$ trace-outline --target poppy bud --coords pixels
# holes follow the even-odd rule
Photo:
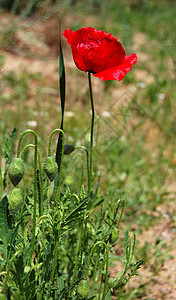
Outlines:
[[[77,288],[77,293],[80,299],[84,299],[88,297],[90,289],[89,284],[87,281],[88,280],[81,280]]]
[[[23,203],[23,197],[20,189],[18,188],[14,188],[9,198],[8,203],[9,201],[9,206],[11,213],[14,213],[18,211],[21,207]]]
[[[110,241],[113,245],[116,241],[117,243],[117,241],[119,237],[119,229],[118,228],[114,228],[111,233],[110,237]]]
[[[64,146],[64,155],[68,155],[74,151],[75,149],[76,148],[72,145],[67,144],[65,145]]]
[[[21,158],[16,158],[18,157],[14,158],[9,167],[9,171],[8,172],[10,181],[11,181],[14,186],[17,186],[18,184],[22,179],[24,175],[25,169],[23,161]]]
[[[58,168],[58,166],[54,158],[54,157],[49,156],[49,157],[46,158],[44,165],[44,170],[48,178],[51,182],[53,181],[56,175]]]

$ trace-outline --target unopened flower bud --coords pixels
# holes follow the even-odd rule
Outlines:
[[[9,208],[12,214],[13,213],[14,213],[18,211],[21,207],[23,203],[23,197],[20,189],[18,188],[14,188],[8,200],[9,204]]]
[[[72,145],[66,144],[64,146],[64,155],[68,155],[74,151],[75,149],[76,148]]]
[[[9,178],[13,185],[16,186],[17,186],[20,181],[21,181],[24,175],[25,169],[23,160],[20,158],[16,158],[18,157],[14,158],[9,167],[8,174],[9,174]]]
[[[77,293],[80,299],[86,299],[88,297],[90,289],[89,284],[87,280],[81,280],[77,288]]]
[[[48,178],[51,182],[53,181],[56,175],[58,168],[58,166],[54,158],[54,157],[49,156],[49,157],[46,158],[44,165],[44,170]]]

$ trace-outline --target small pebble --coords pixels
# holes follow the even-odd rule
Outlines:
[[[103,111],[102,116],[105,117],[110,117],[111,115],[112,114],[108,111]]]
[[[142,88],[146,88],[147,86],[148,85],[144,82],[138,82],[137,85],[137,87]]]
[[[37,122],[35,121],[27,121],[27,125],[30,127],[36,127],[37,126]]]
[[[160,93],[158,97],[160,101],[161,100],[164,100],[166,96],[165,95],[164,93]]]
[[[169,215],[167,214],[163,214],[163,218],[169,218]]]
[[[66,111],[65,113],[65,117],[72,117],[76,114],[74,112],[70,111]]]

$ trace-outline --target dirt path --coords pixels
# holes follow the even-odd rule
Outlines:
[[[133,299],[148,299],[165,300],[176,299],[176,229],[176,216],[172,217],[174,211],[176,211],[176,202],[171,202],[168,207],[165,205],[161,205],[157,207],[156,213],[153,217],[155,218],[158,215],[162,214],[162,219],[154,226],[150,227],[148,231],[143,231],[141,235],[137,235],[137,244],[145,251],[148,257],[148,261],[142,266],[139,272],[140,276],[136,276],[131,279],[127,288],[127,291],[129,291],[129,287],[134,291],[143,291],[146,297],[136,297],[134,293]],[[111,276],[115,277],[122,267],[118,261],[111,270]],[[166,246],[160,252],[159,242]],[[118,299],[116,294],[115,296],[114,294],[113,299]]]

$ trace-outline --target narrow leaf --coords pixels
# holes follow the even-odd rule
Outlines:
[[[6,252],[4,247],[0,245],[0,253],[3,253],[1,254],[6,255]]]
[[[60,37],[60,48],[59,65],[59,71],[60,87],[60,92],[61,102],[62,118],[62,120],[64,116],[65,102],[65,70],[63,54],[62,48],[61,35],[61,21],[59,25]]]
[[[18,222],[15,227],[11,230],[9,244],[8,251],[7,255],[8,259],[12,256],[14,247],[16,243],[16,238],[17,236],[20,223],[21,222]]]
[[[87,207],[88,199],[88,197],[86,197],[77,207],[72,210],[66,218],[64,224],[63,222],[63,227],[67,225],[74,220],[75,221],[78,217],[81,212]]]
[[[60,35],[60,47],[59,64],[59,76],[60,90],[61,106],[62,116],[60,128],[61,129],[63,130],[64,115],[65,103],[65,71],[63,53],[62,49],[61,34],[61,22],[59,27]],[[60,170],[61,157],[62,149],[62,133],[59,134],[59,135],[57,147],[56,154],[56,161],[58,165],[58,173]]]
[[[8,203],[8,198],[5,196],[4,196],[1,201],[0,204],[0,238],[2,241],[7,253],[7,247],[9,242],[10,236],[11,231],[10,230],[8,222],[8,207],[7,209]]]

